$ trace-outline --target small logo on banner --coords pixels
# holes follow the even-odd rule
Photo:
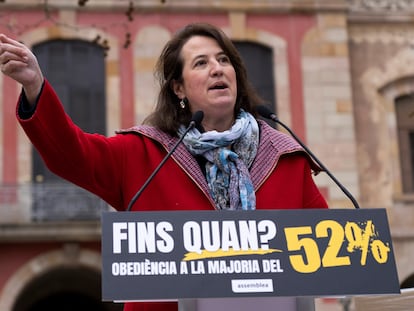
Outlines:
[[[240,279],[238,280],[232,280],[232,291],[235,293],[248,293],[269,292],[273,292],[273,280],[271,279]]]

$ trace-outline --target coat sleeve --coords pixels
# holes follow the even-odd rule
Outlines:
[[[118,136],[106,137],[102,135],[86,133],[76,126],[65,112],[57,94],[46,80],[39,96],[36,108],[30,115],[21,116],[21,110],[22,98],[19,99],[17,114],[18,121],[34,146],[39,152],[48,168],[57,175],[97,195],[116,208],[123,205],[121,192],[123,165],[122,151],[124,147],[123,142]]]
[[[304,208],[328,208],[327,202],[316,185],[313,179],[309,162],[311,160],[305,162],[305,166],[303,171],[304,175],[303,180],[303,187],[304,191],[303,200],[303,204]]]

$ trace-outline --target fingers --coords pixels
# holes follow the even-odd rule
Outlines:
[[[0,65],[0,68],[1,72],[11,77],[12,77],[13,74],[28,66],[27,65],[27,64],[22,62],[12,61],[8,61],[8,62],[2,65]]]
[[[3,34],[0,34],[0,71],[6,74],[9,74],[17,69],[27,66],[29,59],[28,55],[26,51],[26,47],[22,44],[13,39],[9,38]]]
[[[2,34],[0,34],[0,71],[22,85],[25,90],[27,98],[34,101],[36,98],[41,88],[43,81],[43,76],[35,55],[25,45]]]
[[[11,57],[16,60],[20,59],[22,60],[26,60],[27,62],[27,47],[21,43],[8,37],[3,34],[0,34],[0,64],[7,62],[9,57]]]
[[[25,46],[25,45],[5,35],[0,33],[0,43],[9,44],[17,47],[24,48]]]
[[[18,51],[14,51],[11,49],[4,48],[3,50],[1,46],[0,47],[0,65],[5,65],[11,61],[15,61],[19,62],[26,63],[28,62],[28,58],[26,54],[23,54],[23,55]]]
[[[12,54],[7,52],[5,53],[0,54],[0,69],[2,73],[9,75],[18,70],[28,66],[27,59],[27,57],[23,57],[23,58],[15,54]]]

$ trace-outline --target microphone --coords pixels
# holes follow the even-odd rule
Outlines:
[[[290,134],[302,147],[311,157],[326,173],[336,184],[342,191],[351,201],[356,209],[360,208],[356,200],[352,195],[335,177],[323,164],[309,149],[295,134],[289,127],[279,120],[277,116],[267,107],[262,105],[256,107],[256,111],[264,118],[273,120],[276,123],[280,125],[290,133]]]
[[[203,111],[198,111],[193,114],[193,115],[191,120],[188,126],[183,133],[180,138],[159,164],[146,181],[134,196],[129,203],[126,211],[130,211],[132,207],[137,200],[155,176],[165,163],[171,156],[179,145],[183,140],[186,134],[192,129],[200,125],[204,115]]]

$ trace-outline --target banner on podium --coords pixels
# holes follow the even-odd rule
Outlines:
[[[105,212],[102,216],[102,294],[105,301],[170,300],[190,298],[293,296],[314,296],[388,294],[400,293],[392,243],[385,209],[341,209],[301,210],[214,211],[119,212]]]

